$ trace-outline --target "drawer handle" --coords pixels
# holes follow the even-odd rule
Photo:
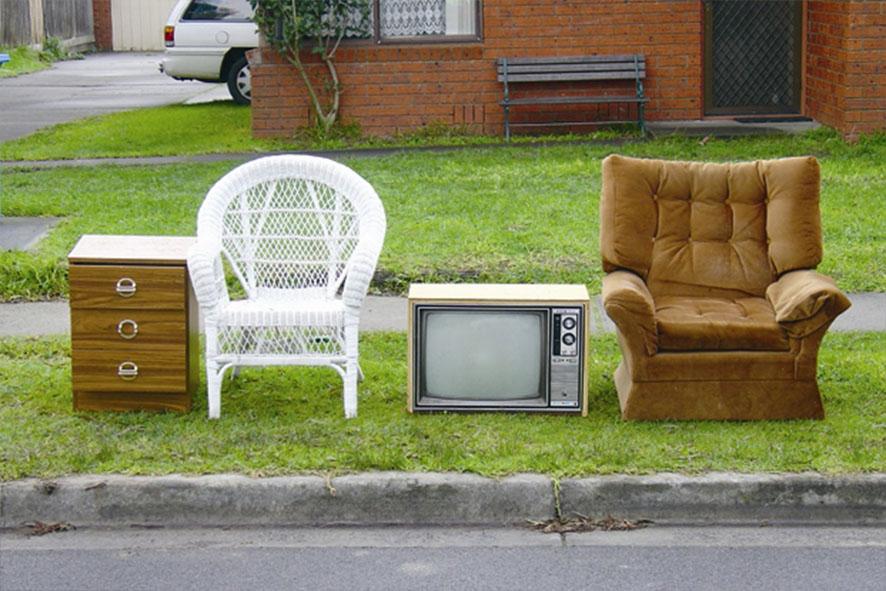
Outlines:
[[[127,340],[134,339],[138,334],[139,329],[136,321],[129,319],[125,319],[120,321],[117,327],[117,331],[120,337]]]
[[[135,281],[128,277],[123,277],[116,282],[116,292],[122,297],[131,297],[137,292],[137,286]]]
[[[132,381],[138,377],[138,366],[133,362],[122,362],[118,367],[118,376],[122,379],[128,381]]]

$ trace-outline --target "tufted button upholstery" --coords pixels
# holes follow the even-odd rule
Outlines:
[[[657,322],[659,350],[668,351],[727,350],[757,350],[786,351],[790,349],[790,344],[786,333],[776,321],[772,306],[763,298],[743,298],[735,299],[664,296],[655,300],[655,315]]]
[[[814,158],[794,158],[733,164],[674,162],[628,158],[614,155],[604,159],[602,199],[600,203],[601,251],[605,272],[602,295],[604,309],[616,326],[623,358],[613,376],[623,418],[631,420],[698,419],[756,420],[760,419],[823,418],[824,412],[816,380],[817,351],[828,326],[850,303],[830,279],[812,270],[822,259],[819,211],[819,167]]]
[[[762,297],[766,289],[780,274],[793,269],[816,267],[821,258],[818,198],[819,168],[815,158],[798,158],[740,163],[699,163],[647,160],[611,156],[604,161],[603,201],[601,205],[601,247],[605,270],[628,269],[645,278],[653,295],[740,296]]]

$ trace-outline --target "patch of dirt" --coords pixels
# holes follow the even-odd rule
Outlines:
[[[48,534],[66,531],[70,531],[76,529],[72,524],[65,522],[57,522],[47,523],[39,521],[36,521],[32,523],[25,524],[26,533],[31,536],[42,536]]]
[[[615,518],[610,515],[598,520],[581,515],[567,519],[555,519],[544,521],[529,521],[530,527],[544,533],[570,533],[600,531],[626,531],[644,528],[653,523],[649,520],[632,520]]]

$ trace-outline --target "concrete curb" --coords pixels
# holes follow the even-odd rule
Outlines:
[[[562,514],[567,517],[574,514],[593,515],[608,514],[648,519],[658,522],[694,524],[742,524],[768,522],[805,524],[810,523],[844,523],[861,524],[886,523],[886,473],[845,476],[826,476],[814,473],[786,474],[758,474],[710,473],[705,475],[688,477],[676,474],[661,474],[650,476],[630,476],[618,475],[579,479],[565,479],[560,484],[560,503]]]
[[[135,477],[108,475],[66,477],[52,481],[30,479],[0,484],[0,528],[16,527],[28,522],[68,522],[78,526],[120,526],[139,525],[184,526],[284,525],[299,526],[357,525],[510,525],[555,518],[559,509],[562,515],[607,516],[685,524],[758,524],[763,522],[809,524],[886,524],[886,477],[884,473],[833,477],[816,474],[753,474],[715,473],[699,476],[668,474],[645,476],[604,476],[560,481],[558,486],[547,476],[531,474],[516,475],[498,480],[467,474],[381,472],[342,476],[327,480],[315,475],[255,479],[238,475]]]
[[[532,519],[545,520],[555,515],[551,479],[538,475],[518,475],[498,480],[464,474],[412,473],[387,473],[381,472],[342,476],[327,480],[318,476],[275,477],[258,479],[237,475],[138,477],[113,476],[76,476],[53,481],[27,480],[4,483],[0,492],[0,527],[13,527],[32,521],[56,522],[61,521],[88,526],[122,526],[136,524],[183,526],[276,525],[451,525],[464,524],[505,525]]]

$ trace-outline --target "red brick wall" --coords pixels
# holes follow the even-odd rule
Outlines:
[[[484,40],[479,43],[459,45],[394,45],[356,44],[342,47],[338,56],[339,74],[346,93],[342,96],[341,115],[344,121],[358,121],[365,133],[384,135],[436,122],[472,125],[486,133],[501,133],[504,117],[500,105],[502,86],[496,81],[494,61],[503,57],[644,53],[647,60],[646,94],[650,99],[646,116],[653,120],[697,119],[702,116],[702,12],[700,0],[484,0]],[[297,73],[271,50],[264,49],[253,67],[253,129],[256,136],[282,136],[308,123],[309,107]],[[633,91],[631,82],[611,87],[596,85],[597,91],[621,94]],[[594,107],[583,107],[583,111],[592,115]],[[616,116],[616,112],[604,112],[602,117]],[[521,111],[513,110],[518,120]]]
[[[806,110],[808,115],[823,123],[841,130],[847,137],[854,138],[863,133],[886,129],[886,2],[870,0],[850,0],[846,1],[809,1],[807,7],[806,92]]]
[[[111,8],[111,0],[93,0],[93,14],[95,43],[98,50],[105,51],[109,51],[113,49],[113,42]]]

